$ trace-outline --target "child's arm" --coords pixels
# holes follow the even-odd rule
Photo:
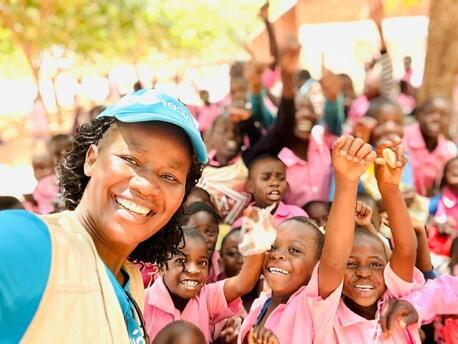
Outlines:
[[[357,201],[356,208],[356,210],[355,223],[361,227],[374,232],[377,232],[373,225],[371,221],[372,215],[372,209],[361,201]]]
[[[414,228],[417,241],[417,248],[416,261],[415,265],[420,271],[424,273],[428,273],[432,271],[434,267],[433,266],[431,261],[430,252],[428,244],[428,240],[426,232],[426,227],[419,221],[411,216],[411,218]]]
[[[264,252],[269,249],[275,240],[276,235],[276,231],[273,226],[274,222],[269,209],[261,209],[254,207],[248,207],[244,213],[244,222],[242,228],[243,237],[239,247],[240,252],[245,256],[242,267],[238,275],[224,280],[224,292],[227,303],[230,303],[236,299],[246,294],[252,290],[258,281],[264,261]]]
[[[413,277],[416,255],[416,241],[414,229],[401,192],[399,186],[401,180],[403,167],[405,166],[407,160],[404,155],[404,152],[399,139],[380,144],[377,148],[377,158],[375,161],[375,174],[379,188],[391,227],[394,244],[394,249],[390,259],[391,268],[400,278],[411,283]]]
[[[350,205],[356,204],[357,191],[359,178],[373,161],[376,155],[372,150],[371,146],[364,143],[361,139],[350,136],[342,136],[336,142],[332,154],[333,165],[335,169],[336,191],[326,227],[324,245],[319,267],[319,293],[322,298],[329,296],[342,282],[345,273],[347,261],[352,249],[355,224],[355,207]]]

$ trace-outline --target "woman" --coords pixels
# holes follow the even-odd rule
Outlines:
[[[201,174],[201,164],[207,161],[206,150],[197,126],[187,108],[175,99],[154,90],[142,90],[123,98],[116,104],[108,108],[93,121],[80,128],[69,151],[60,167],[60,183],[69,211],[38,218],[23,211],[0,212],[0,258],[2,262],[0,284],[0,342],[142,343],[148,340],[143,330],[141,312],[139,305],[143,305],[143,290],[140,273],[127,261],[163,262],[167,259],[166,250],[176,249],[182,237],[182,232],[179,226],[182,212],[181,205]]]

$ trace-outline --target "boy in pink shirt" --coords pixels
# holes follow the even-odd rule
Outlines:
[[[183,229],[184,234],[183,245],[179,252],[171,252],[172,257],[162,269],[159,276],[151,287],[145,290],[145,309],[144,313],[146,328],[150,337],[154,338],[162,328],[176,320],[187,320],[198,326],[204,334],[207,342],[211,340],[213,326],[220,321],[233,315],[241,314],[242,308],[240,296],[250,291],[258,280],[264,257],[264,253],[247,256],[240,272],[237,276],[211,284],[206,284],[208,272],[208,248],[206,240],[200,232],[193,228]]]
[[[336,142],[333,155],[333,161],[337,172],[336,193],[327,227],[325,240],[317,225],[303,217],[297,217],[286,220],[277,227],[277,237],[266,257],[263,270],[264,277],[272,292],[270,297],[262,296],[254,302],[250,311],[241,328],[238,344],[246,343],[249,333],[252,338],[259,338],[267,330],[271,331],[279,342],[295,344],[319,342],[331,329],[341,294],[343,275],[335,274],[337,266],[342,266],[345,254],[338,249],[349,236],[341,235],[352,231],[354,224],[355,210],[347,207],[349,203],[356,203],[356,194],[358,179],[375,157],[369,144],[364,144],[362,140],[344,136]],[[255,343],[262,343],[260,339]],[[319,264],[320,254],[322,258]]]
[[[282,202],[281,199],[288,189],[288,185],[286,177],[286,166],[278,157],[270,155],[261,155],[253,160],[249,167],[247,190],[252,196],[254,200],[253,205],[260,208],[266,208],[276,204],[272,210],[272,214],[277,225],[288,218],[298,216],[303,216],[308,217],[304,210],[294,205],[288,205]],[[242,217],[236,220],[232,226],[234,228],[242,226]]]
[[[406,127],[404,131],[403,143],[409,155],[409,159],[413,169],[416,191],[423,196],[431,196],[436,183],[441,176],[444,167],[447,161],[456,156],[458,152],[456,145],[451,141],[446,139],[443,133],[447,132],[452,110],[450,102],[444,98],[440,97],[435,97],[427,100],[420,108],[418,114],[418,122]]]

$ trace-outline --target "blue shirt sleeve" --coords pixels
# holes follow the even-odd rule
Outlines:
[[[46,224],[34,214],[21,210],[0,211],[0,317],[0,343],[18,343],[26,331],[36,312],[46,287],[49,275],[51,263],[51,238]]]

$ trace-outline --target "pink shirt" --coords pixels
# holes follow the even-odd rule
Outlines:
[[[337,137],[326,131],[324,127],[320,125],[316,125],[312,130],[307,153],[307,162],[297,156],[288,148],[283,148],[278,155],[278,156],[287,167],[287,177],[289,188],[283,200],[288,204],[292,204],[301,207],[311,200],[321,200],[325,201],[329,200],[329,195],[331,180],[332,169],[331,156],[331,148]]]
[[[199,125],[199,129],[201,132],[205,132],[212,124],[214,120],[217,116],[221,114],[221,109],[218,105],[214,104],[208,104],[210,105],[205,105],[199,108],[197,114],[197,120]]]
[[[455,219],[456,225],[455,229],[458,230],[458,194],[453,191],[452,189],[447,186],[446,185],[443,189],[441,196],[436,214],[436,217],[451,217]]]
[[[411,303],[417,309],[420,324],[432,321],[437,314],[458,314],[458,278],[450,275],[442,275],[432,280],[428,280],[427,283],[420,288],[401,298]]]
[[[297,216],[303,216],[308,217],[307,213],[301,208],[297,206],[284,204],[283,202],[280,202],[274,214],[273,215],[275,222],[277,225],[289,218]],[[236,220],[232,226],[232,228],[241,227],[242,225],[243,220],[243,216]]]
[[[374,320],[368,320],[360,316],[349,309],[341,299],[338,306],[337,316],[334,320],[333,331],[328,332],[323,343],[332,343],[346,344],[381,343],[399,344],[410,343],[421,343],[418,331],[418,327],[412,326],[406,329],[397,329],[388,340],[382,340],[381,328],[378,319],[378,314]],[[378,304],[380,313],[385,302],[390,299],[399,298],[407,294],[415,288],[419,288],[425,282],[422,274],[419,270],[415,269],[414,282],[410,283],[403,280],[396,275],[388,264],[384,271],[384,278],[387,289]]]
[[[348,114],[348,119],[349,119],[352,126],[360,120],[361,120],[369,108],[370,104],[370,102],[369,101],[365,95],[361,95],[353,101],[350,107]]]
[[[212,255],[211,260],[210,267],[208,275],[207,283],[213,283],[218,281],[218,277],[220,273],[219,264],[220,253],[219,252],[215,250]]]
[[[241,299],[237,299],[228,305],[224,295],[224,281],[205,285],[196,297],[189,300],[183,312],[176,309],[169,293],[163,281],[163,277],[158,277],[152,286],[145,290],[145,301],[144,314],[146,329],[152,340],[162,328],[174,321],[181,320],[189,321],[199,327],[205,336],[208,343],[212,337],[212,330],[214,325],[222,320],[231,316],[242,314],[243,305]]]
[[[326,333],[332,329],[332,324],[340,298],[342,290],[342,284],[328,297],[324,300],[319,296],[318,287],[318,268],[319,264],[317,264],[313,271],[312,276],[307,286],[303,286],[292,295],[286,304],[279,305],[268,317],[264,326],[272,331],[278,338],[280,343],[297,344],[310,343],[314,343]],[[264,304],[269,297],[268,295],[264,294],[254,301],[249,313],[242,324],[237,343],[241,344],[248,333],[256,323],[256,321]]]
[[[404,130],[403,144],[409,156],[409,160],[413,170],[416,190],[421,196],[427,196],[427,191],[434,186],[435,181],[442,176],[444,166],[448,160],[457,155],[458,150],[456,146],[453,142],[448,140],[442,135],[439,136],[437,146],[433,152],[428,151],[418,123],[415,123],[407,127]]]

